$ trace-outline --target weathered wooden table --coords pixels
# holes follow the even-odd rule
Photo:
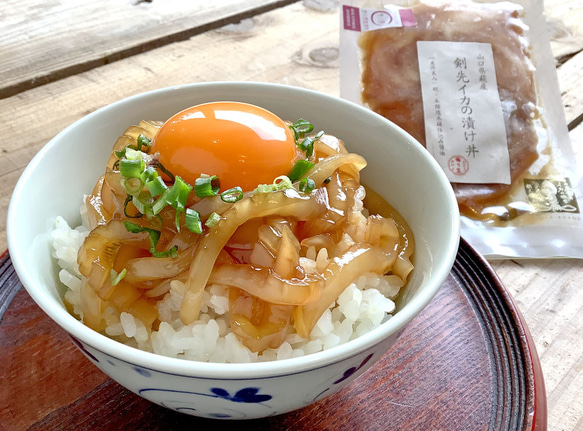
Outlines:
[[[221,80],[255,80],[301,86],[335,95],[339,95],[338,49],[338,2],[331,0],[282,1],[270,0],[224,0],[212,2],[177,0],[88,0],[81,3],[73,0],[31,1],[3,0],[0,4],[0,125],[4,131],[0,147],[0,252],[7,248],[5,223],[7,208],[13,188],[27,163],[46,142],[69,124],[100,107],[131,95],[156,88],[194,82]],[[490,263],[521,311],[533,336],[545,377],[549,430],[583,430],[583,285],[583,260],[501,260]],[[570,135],[576,151],[580,153],[583,142],[583,5],[580,0],[547,0],[545,5]],[[24,429],[39,424],[51,414],[54,420],[58,405],[51,408],[7,402],[14,392],[36,391],[37,382],[16,381],[17,373],[0,362],[0,430]],[[36,306],[26,302],[26,293],[20,291],[20,308],[12,316],[20,327],[0,327],[2,349],[14,348],[7,339],[13,331],[26,329],[29,318],[42,319]],[[90,374],[89,384],[119,395],[120,389],[112,383],[104,383],[104,376]],[[0,289],[0,316],[12,306]],[[128,412],[143,415],[139,403],[128,403]],[[26,361],[39,352],[27,351],[20,358],[26,371]],[[295,416],[277,426],[277,422],[262,423],[281,430]],[[43,385],[56,385],[60,382],[42,381]],[[37,343],[40,352],[47,347]]]

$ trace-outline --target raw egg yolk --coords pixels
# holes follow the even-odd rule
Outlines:
[[[292,132],[287,124],[274,114],[262,108],[249,104],[234,102],[213,102],[192,107],[178,113],[164,123],[155,137],[152,146],[152,153],[159,153],[159,160],[166,169],[192,185],[201,174],[216,175],[220,182],[221,192],[239,185],[245,191],[253,190],[260,184],[271,184],[277,176],[288,175],[299,155]]]

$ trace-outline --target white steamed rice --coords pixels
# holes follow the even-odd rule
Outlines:
[[[106,334],[119,341],[136,348],[166,356],[190,360],[227,363],[255,362],[286,359],[318,352],[347,342],[377,327],[389,318],[395,309],[394,299],[399,291],[402,283],[399,277],[370,274],[360,277],[349,286],[320,318],[310,335],[309,339],[303,339],[294,333],[288,335],[285,342],[278,349],[267,349],[260,355],[251,351],[230,331],[228,315],[228,288],[216,284],[206,289],[200,319],[185,327],[178,316],[185,285],[178,281],[173,282],[170,290],[157,305],[160,322],[158,331],[149,332],[140,320],[125,312],[119,313],[110,307],[106,312]],[[72,229],[62,217],[57,217],[52,235],[54,250],[53,254],[60,268],[59,279],[67,288],[64,298],[78,318],[82,319],[80,296],[82,278],[77,266],[77,253],[89,231],[87,227],[82,226]],[[313,253],[300,261],[307,271],[316,271],[327,263],[327,255],[321,251],[317,256]]]

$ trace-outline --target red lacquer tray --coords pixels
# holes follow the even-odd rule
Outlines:
[[[214,429],[333,430],[546,430],[546,398],[540,365],[531,337],[513,301],[487,262],[463,240],[453,270],[436,298],[405,330],[395,345],[368,371],[341,392],[306,408],[284,415],[241,423],[208,420],[184,415],[152,404],[123,388],[94,367],[72,344],[66,334],[43,313],[20,285],[7,252],[0,259],[0,430],[134,430],[203,429],[207,427]]]

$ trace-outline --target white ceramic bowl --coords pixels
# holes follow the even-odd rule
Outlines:
[[[56,136],[34,157],[17,184],[9,207],[7,228],[9,248],[13,264],[25,288],[40,307],[71,336],[75,343],[93,363],[119,383],[150,401],[181,412],[211,418],[255,418],[284,413],[310,404],[339,390],[371,366],[394,343],[401,331],[434,297],[453,265],[459,242],[459,215],[454,194],[441,169],[425,149],[404,131],[375,113],[344,100],[304,89],[261,83],[204,83],[162,89],[134,96],[105,107],[81,119]],[[354,340],[326,351],[298,358],[258,364],[208,364],[168,358],[131,348],[92,331],[65,310],[61,296],[63,289],[58,280],[56,264],[51,257],[50,234],[56,215],[62,215],[72,226],[80,224],[79,209],[82,195],[91,191],[93,184],[102,173],[113,143],[127,127],[144,119],[164,120],[180,110],[200,103],[220,100],[243,101],[261,106],[288,120],[307,119],[318,128],[343,139],[351,151],[363,155],[369,163],[362,174],[363,182],[382,194],[405,218],[413,230],[416,242],[415,269],[405,290],[398,302],[398,313],[380,327]]]

